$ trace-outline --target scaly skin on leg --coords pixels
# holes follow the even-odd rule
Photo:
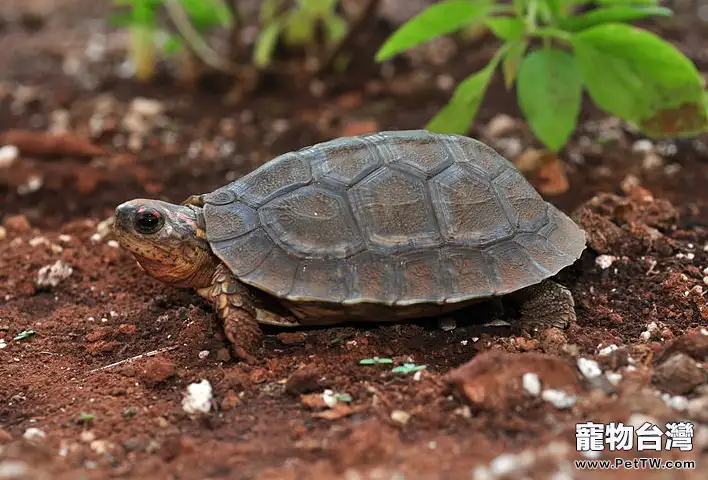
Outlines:
[[[536,285],[527,288],[511,295],[512,299],[520,304],[521,317],[520,322],[524,330],[543,329],[553,327],[564,329],[576,321],[575,304],[571,292],[565,287],[550,280],[546,280]]]
[[[219,264],[216,269],[210,286],[197,290],[200,295],[213,303],[218,314],[223,323],[225,333],[228,339],[232,344],[234,353],[237,358],[247,363],[253,363],[257,360],[253,355],[262,342],[262,332],[256,320],[257,314],[254,299],[247,286],[237,280],[226,266]]]

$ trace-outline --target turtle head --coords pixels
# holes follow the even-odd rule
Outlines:
[[[144,270],[153,277],[168,284],[179,287],[201,288],[209,284],[218,261],[212,252],[204,230],[205,225],[201,207],[177,205],[157,200],[135,199],[119,205],[115,211],[115,220],[113,228],[119,243],[123,248],[131,252]]]

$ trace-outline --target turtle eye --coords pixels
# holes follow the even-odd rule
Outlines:
[[[164,225],[164,219],[161,213],[154,209],[140,208],[135,218],[135,228],[139,233],[146,234],[152,234],[158,231]]]

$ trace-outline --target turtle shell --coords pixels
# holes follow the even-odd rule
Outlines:
[[[346,305],[370,304],[396,307],[452,304],[506,294],[539,283],[578,259],[585,247],[585,234],[569,217],[544,200],[513,165],[488,146],[467,137],[416,130],[387,132],[337,139],[281,155],[242,178],[203,197],[207,237],[216,255],[245,283],[291,303],[316,302],[344,311]]]

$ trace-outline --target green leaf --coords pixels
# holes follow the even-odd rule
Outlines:
[[[184,47],[182,40],[179,36],[169,35],[164,43],[161,47],[162,51],[165,55],[175,55],[182,52]]]
[[[268,25],[262,30],[255,43],[253,53],[253,63],[259,68],[267,67],[271,63],[273,53],[277,44],[277,41],[283,25],[282,21],[274,21]]]
[[[628,6],[618,5],[593,10],[587,13],[565,19],[559,22],[559,25],[562,29],[573,32],[582,30],[597,25],[614,22],[628,22],[652,16],[658,16],[669,17],[673,15],[672,9],[657,7]]]
[[[708,130],[708,117],[705,106],[708,100],[703,79],[692,62],[673,46],[652,33],[626,25],[618,24],[606,24],[588,29],[574,35],[571,40],[584,82],[594,102],[602,109],[638,126],[647,135],[653,137],[668,135],[691,135]]]
[[[510,90],[512,87],[516,78],[517,73],[529,44],[529,40],[516,40],[518,41],[511,42],[502,63],[502,70],[506,89]]]
[[[500,50],[486,67],[462,81],[456,88],[452,98],[446,106],[440,111],[435,116],[426,126],[427,130],[440,133],[449,133],[466,134],[477,114],[487,88],[500,59]]]
[[[128,13],[113,13],[109,14],[108,21],[111,26],[118,27],[122,27],[131,25],[134,23],[134,19],[132,15]]]
[[[317,16],[324,16],[332,12],[333,12],[338,0],[298,0],[297,4],[298,3],[301,8]]]
[[[310,16],[309,12],[302,10],[295,10],[288,15],[284,29],[284,39],[287,44],[292,46],[299,45],[309,45],[315,40],[315,18]]]
[[[340,16],[334,13],[332,13],[324,17],[324,22],[325,32],[328,44],[332,44],[337,43],[346,36],[349,27],[346,21]]]
[[[517,91],[518,101],[521,109],[535,135],[540,139],[549,150],[556,152],[563,147],[576,127],[581,105],[582,79],[575,58],[568,52],[552,48],[544,48],[533,52],[524,59],[518,72]]]
[[[659,4],[659,0],[585,0],[580,3],[585,4],[593,2],[600,5],[641,5],[646,6]]]
[[[480,21],[491,11],[490,0],[450,0],[434,4],[430,6],[396,30],[384,43],[377,53],[375,58],[379,63],[401,52],[420,45],[442,35],[449,34]]]
[[[201,30],[219,26],[228,27],[232,21],[231,13],[227,6],[220,0],[179,0],[179,1],[196,29]]]
[[[525,30],[525,25],[523,21],[517,18],[507,17],[491,17],[484,20],[489,29],[499,38],[506,41],[514,40],[522,36]]]
[[[24,330],[13,338],[13,340],[17,341],[26,339],[33,335],[35,335],[36,332],[33,330]]]
[[[283,0],[264,0],[261,4],[261,8],[259,13],[259,17],[261,24],[266,26],[275,20]]]
[[[396,373],[407,374],[412,373],[426,369],[428,367],[425,365],[416,365],[412,363],[406,363],[396,367],[391,370],[392,373]]]
[[[360,360],[359,364],[362,365],[388,364],[394,363],[393,362],[393,360],[389,358],[384,358],[374,357],[372,358],[364,359]]]

